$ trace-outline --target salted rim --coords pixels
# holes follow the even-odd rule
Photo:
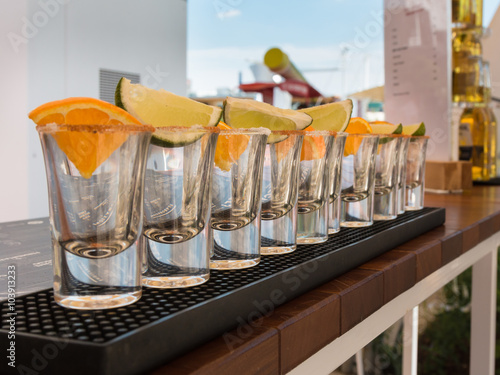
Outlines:
[[[380,134],[366,133],[351,133],[343,132],[343,134],[346,134],[348,136],[361,136],[369,138],[376,137],[380,138]]]
[[[411,138],[422,139],[430,139],[430,136],[426,135],[407,135]]]
[[[251,135],[265,135],[269,136],[272,132],[268,129],[263,127],[258,127],[260,128],[238,128],[224,129],[220,129],[220,135],[230,135],[234,134]]]
[[[380,136],[380,138],[384,137],[399,138],[409,138],[412,136],[401,134],[375,134]]]
[[[303,134],[307,136],[307,135],[312,136],[336,136],[338,133],[336,131],[322,130],[302,130]]]
[[[174,126],[158,127],[160,126],[154,127],[155,131],[162,132],[175,133],[194,132],[218,133],[219,133],[223,130],[215,126],[191,125],[193,126]]]
[[[76,125],[60,124],[52,123],[50,124],[42,125],[38,125],[36,128],[37,131],[41,133],[55,133],[63,131],[88,132],[91,133],[107,133],[126,132],[130,133],[137,132],[149,132],[153,133],[156,129],[150,125],[139,125],[135,124],[125,125]]]

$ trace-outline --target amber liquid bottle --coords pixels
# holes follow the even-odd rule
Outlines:
[[[464,27],[468,28],[473,27],[482,27],[483,0],[452,0],[452,24],[457,27]]]
[[[474,29],[454,29],[452,34],[453,38],[452,43],[452,100],[456,103],[479,103],[484,101],[480,87],[481,62],[482,47],[480,39],[481,35]]]
[[[491,178],[496,177],[496,118],[488,105],[484,104],[471,107],[465,108],[460,119],[459,134],[459,145],[460,160],[472,161],[472,177],[474,181],[487,181]]]

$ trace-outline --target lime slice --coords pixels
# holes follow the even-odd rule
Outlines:
[[[423,122],[419,123],[410,125],[404,125],[402,134],[406,135],[421,136],[425,135],[426,131],[425,124]]]
[[[403,128],[401,124],[397,125],[395,125],[388,123],[378,123],[380,124],[375,123],[371,123],[372,131],[375,134],[402,134]]]
[[[349,123],[353,107],[352,101],[348,99],[341,101],[298,110],[309,115],[314,119],[311,125],[315,130],[324,130],[340,132],[344,131]]]
[[[117,85],[115,93],[115,102],[117,106],[124,109],[142,122],[153,126],[158,129],[170,126],[190,127],[195,125],[208,126],[216,126],[221,116],[222,108],[207,105],[188,98],[173,94],[162,89],[156,90],[145,87],[139,84],[133,84],[127,79],[122,77]],[[164,147],[179,147],[195,141],[199,136],[188,135],[171,137],[169,133],[157,131],[152,136],[151,143]]]
[[[270,130],[302,130],[312,123],[312,117],[304,113],[289,109],[283,109],[275,107],[269,104],[249,99],[241,99],[228,97],[224,103],[224,120],[231,128],[253,128],[264,127]],[[269,144],[278,142],[287,138],[287,136],[278,136],[270,135],[267,142]]]

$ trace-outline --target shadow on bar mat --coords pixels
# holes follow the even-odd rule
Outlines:
[[[408,212],[391,221],[381,221],[368,228],[344,228],[325,243],[314,245],[299,245],[297,250],[290,254],[263,257],[259,265],[249,269],[230,271],[212,271],[210,280],[205,284],[191,288],[166,290],[145,288],[141,299],[135,304],[116,309],[88,311],[79,311],[62,308],[55,303],[50,289],[16,298],[14,311],[6,300],[0,304],[2,318],[0,334],[4,358],[1,362],[0,373],[73,374],[136,374],[153,369],[236,327],[243,320],[256,314],[266,314],[276,307],[338,276],[399,245],[444,223],[446,210],[439,208],[425,208],[420,211]],[[15,341],[15,368],[9,367],[6,355],[11,341]],[[15,315],[15,340],[9,340],[10,320]]]

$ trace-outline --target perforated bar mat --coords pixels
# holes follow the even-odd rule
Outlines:
[[[445,222],[445,209],[426,208],[420,211],[408,212],[391,221],[376,222],[372,227],[354,229],[344,228],[325,243],[316,245],[299,245],[295,253],[262,257],[261,263],[253,268],[231,271],[212,271],[210,280],[205,284],[191,288],[170,290],[145,288],[141,299],[133,305],[111,310],[79,311],[62,308],[53,301],[52,290],[45,290],[17,298],[15,305],[15,340],[9,338],[12,314],[7,300],[0,304],[2,316],[0,335],[3,346],[0,373],[76,374],[135,374],[149,371],[214,338],[220,336],[246,321],[258,322],[261,316],[269,313],[278,306],[362,264],[380,254]],[[15,342],[15,368],[10,367],[6,358],[11,340]],[[230,345],[235,338],[226,336]]]

